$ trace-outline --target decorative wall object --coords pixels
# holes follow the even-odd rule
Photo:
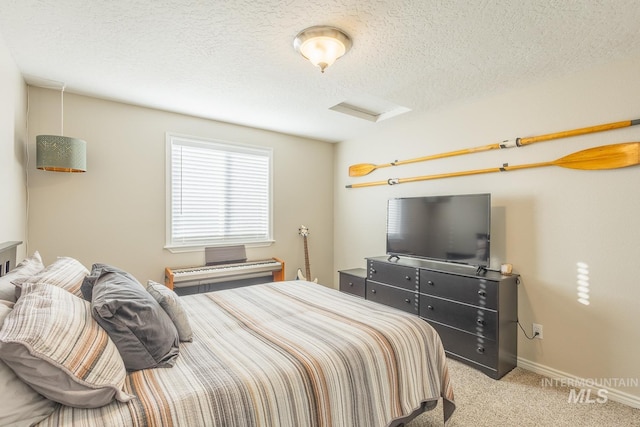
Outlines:
[[[492,144],[422,157],[376,165],[368,163],[355,164],[349,167],[349,176],[356,177],[364,176],[377,169],[391,166],[395,166],[455,156],[499,149],[524,146],[538,142],[542,142],[574,136],[582,135],[627,127],[640,124],[640,119],[636,119],[605,124],[565,131],[530,137],[512,139]]]
[[[640,142],[630,142],[596,147],[576,152],[552,161],[510,166],[506,163],[501,167],[454,172],[405,178],[393,178],[386,180],[346,185],[346,188],[355,188],[384,185],[394,185],[404,183],[453,177],[473,175],[550,166],[558,166],[566,168],[586,170],[593,170],[616,169],[640,164]]]

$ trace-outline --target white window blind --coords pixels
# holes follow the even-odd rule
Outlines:
[[[271,241],[271,168],[272,150],[168,134],[167,139],[168,187],[168,247],[198,247],[233,244],[261,243]]]

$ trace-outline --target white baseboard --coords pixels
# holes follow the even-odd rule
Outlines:
[[[523,369],[528,370],[543,376],[559,380],[565,380],[572,381],[576,383],[587,383],[587,380],[547,366],[518,357],[517,360],[517,366]],[[640,397],[612,388],[602,387],[602,388],[607,390],[608,399],[636,408],[640,408]]]

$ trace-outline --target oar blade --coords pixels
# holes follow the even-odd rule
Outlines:
[[[600,170],[621,168],[640,164],[640,142],[630,142],[596,147],[576,152],[561,158],[553,162],[554,165],[572,169],[591,170]]]
[[[367,163],[363,163],[361,164],[357,164],[349,166],[349,176],[354,177],[364,176],[370,173],[375,170],[377,166],[373,164]]]

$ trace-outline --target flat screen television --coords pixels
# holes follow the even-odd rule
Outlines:
[[[456,195],[402,198],[395,198],[388,201],[386,244],[387,255],[402,257],[403,256],[488,267],[490,258],[491,198],[491,194],[469,194],[467,195]]]

